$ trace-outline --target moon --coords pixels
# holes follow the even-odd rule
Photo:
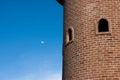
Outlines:
[[[42,41],[41,40],[41,44],[44,44],[46,42]]]

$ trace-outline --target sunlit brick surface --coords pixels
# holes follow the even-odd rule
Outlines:
[[[67,45],[64,43],[63,48],[63,80],[120,80],[120,0],[64,0],[64,35],[69,27],[73,27],[74,31],[74,41],[72,42]],[[98,26],[98,21],[102,18],[104,18],[108,20],[110,29],[109,34],[104,33],[98,34],[96,30],[96,29]],[[64,41],[65,42],[65,38]]]

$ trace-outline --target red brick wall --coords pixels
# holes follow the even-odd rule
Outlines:
[[[74,41],[68,44],[64,43],[63,48],[63,80],[120,80],[120,0],[64,0],[64,35],[70,26],[71,27],[74,29]],[[108,20],[110,29],[109,34],[104,33],[104,32],[99,34],[97,33],[98,21],[102,18],[104,18]],[[64,41],[65,42],[65,38]]]

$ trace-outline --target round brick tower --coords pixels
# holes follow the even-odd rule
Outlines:
[[[58,0],[58,2],[64,6],[64,26],[63,55],[63,76],[62,80],[120,80],[120,0]]]

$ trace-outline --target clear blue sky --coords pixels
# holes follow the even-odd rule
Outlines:
[[[62,38],[63,30],[62,32],[63,22],[63,7],[56,2],[56,0],[0,0],[0,80],[61,80],[62,64]],[[43,41],[42,43],[40,42]]]

